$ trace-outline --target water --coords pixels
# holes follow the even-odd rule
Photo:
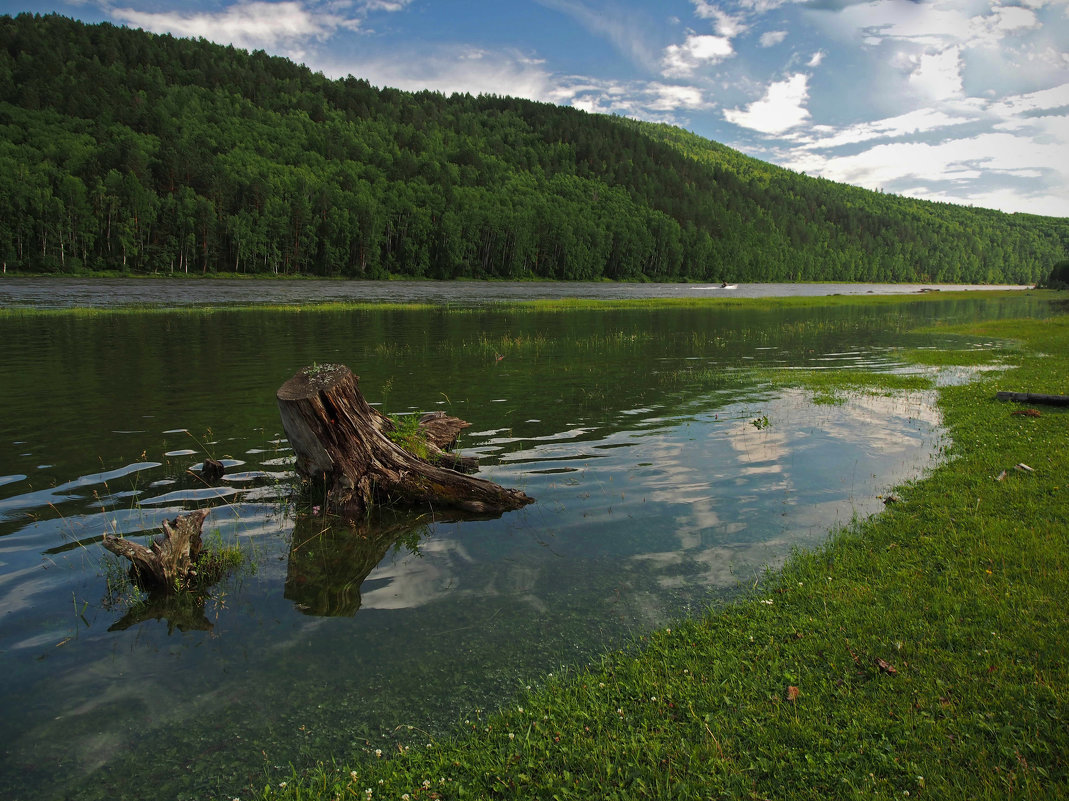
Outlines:
[[[916,325],[1032,312],[1029,298],[997,301],[980,297],[879,309],[527,312],[483,306],[467,309],[174,313],[0,319],[0,604],[0,668],[3,672],[0,796],[6,799],[230,798],[316,760],[345,759],[455,731],[458,719],[506,701],[545,675],[732,597],[781,563],[792,547],[820,544],[830,527],[881,508],[880,494],[924,469],[941,441],[939,421],[926,392],[854,396],[841,405],[814,405],[805,391],[774,389],[767,372],[794,368],[900,370],[894,346],[987,346],[951,337],[907,334]],[[481,456],[483,477],[526,491],[537,503],[497,519],[444,522],[427,513],[388,516],[354,527],[295,512],[291,454],[281,430],[273,392],[298,369],[312,363],[342,362],[355,369],[367,398],[392,411],[444,409],[472,422],[461,450]],[[162,520],[206,503],[213,507],[205,531],[244,548],[250,566],[189,605],[130,610],[105,598],[109,559],[98,542],[105,531],[146,541]],[[229,465],[222,488],[205,488],[189,471],[210,454]]]
[[[497,301],[570,298],[671,298],[812,296],[916,293],[937,288],[942,291],[963,290],[1028,289],[1024,286],[936,285],[926,284],[741,284],[725,290],[720,285],[670,283],[666,284],[572,283],[545,282],[282,280],[188,280],[29,278],[4,278],[0,283],[0,306],[33,306],[38,308],[95,307],[148,304],[170,306],[253,304],[290,304],[336,302],[421,302],[468,306]]]

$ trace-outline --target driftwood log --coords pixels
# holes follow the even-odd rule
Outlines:
[[[394,426],[390,419],[370,406],[359,391],[358,378],[345,365],[317,365],[300,371],[280,387],[276,395],[285,433],[296,454],[296,470],[305,478],[322,483],[329,510],[346,515],[360,515],[379,504],[455,509],[476,513],[501,513],[522,507],[534,500],[522,492],[464,474],[445,465],[458,463],[434,442],[449,444],[466,424],[461,421],[450,424],[455,430],[450,438],[436,433],[428,459],[418,457],[390,440],[386,433]],[[428,424],[423,429],[442,427]]]
[[[202,525],[209,513],[208,509],[201,509],[162,523],[163,535],[153,540],[149,548],[127,539],[106,534],[103,538],[103,546],[116,555],[129,559],[131,563],[131,577],[143,588],[176,592],[187,584],[189,578],[195,574],[195,567],[202,549]]]
[[[1065,395],[1057,395],[1041,394],[1022,392],[1015,392],[1001,391],[996,393],[996,399],[1004,401],[1011,401],[1027,403],[1035,403],[1047,405],[1062,406],[1069,406],[1069,396]]]

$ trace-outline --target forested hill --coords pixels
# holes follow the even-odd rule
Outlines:
[[[260,272],[361,277],[409,276],[754,281],[809,280],[1035,282],[1069,250],[1069,219],[1018,215],[899,198],[799,175],[755,160],[683,131],[512,98],[379,90],[356,78],[332,81],[279,57],[104,25],[89,26],[58,16],[0,17],[0,254],[6,269],[56,271],[119,269],[132,272]]]

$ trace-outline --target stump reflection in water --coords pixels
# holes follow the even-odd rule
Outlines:
[[[400,513],[384,511],[358,522],[334,517],[303,517],[296,522],[290,548],[284,594],[303,614],[315,616],[354,616],[361,606],[361,585],[392,549],[405,548],[417,554],[420,542],[431,535],[433,523],[495,518],[499,515]]]

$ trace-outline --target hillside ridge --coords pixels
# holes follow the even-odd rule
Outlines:
[[[922,281],[964,283],[1035,283],[1069,251],[1069,219],[997,212],[892,196],[790,172],[676,128],[514,98],[379,89],[353,76],[334,81],[280,57],[104,24],[87,25],[59,15],[0,16],[0,255],[5,269],[42,272],[267,273],[370,278],[387,277],[677,281]]]

